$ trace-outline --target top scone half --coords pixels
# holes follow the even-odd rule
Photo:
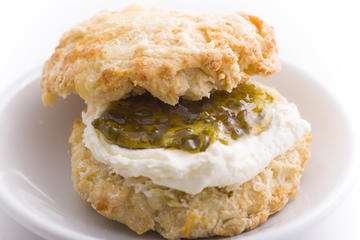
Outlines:
[[[155,97],[166,103],[173,105],[177,103],[180,96],[192,100],[199,100],[204,97],[208,97],[213,90],[224,90],[229,91],[240,83],[246,81],[250,75],[257,74],[267,76],[279,70],[278,50],[275,42],[273,28],[267,25],[257,17],[245,14],[223,15],[202,15],[196,16],[173,11],[145,7],[137,5],[133,5],[119,12],[111,11],[103,11],[88,20],[77,25],[63,35],[54,53],[44,66],[41,86],[45,91],[43,95],[43,104],[53,106],[58,96],[66,97],[69,93],[76,92],[87,102],[95,104],[101,104],[124,98],[130,94],[148,91]]]
[[[76,189],[82,198],[104,216],[122,222],[138,233],[155,230],[170,239],[186,237],[192,238],[219,235],[229,236],[254,228],[285,205],[289,197],[294,197],[304,165],[309,156],[310,126],[300,115],[295,105],[290,103],[275,90],[250,80],[249,75],[267,76],[280,70],[278,55],[273,29],[258,18],[244,13],[231,15],[192,15],[179,12],[133,5],[119,12],[103,11],[64,34],[55,52],[45,64],[41,86],[44,90],[42,98],[44,105],[53,105],[59,96],[65,97],[72,92],[78,93],[87,103],[87,109],[83,112],[81,121],[75,123],[71,137],[73,180]]]

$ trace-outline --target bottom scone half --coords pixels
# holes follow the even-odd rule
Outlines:
[[[170,139],[165,148],[156,147],[148,149],[140,145],[133,149],[127,148],[130,140],[123,140],[123,136],[133,137],[129,132],[135,129],[124,127],[124,119],[114,110],[99,114],[95,115],[99,120],[96,124],[96,119],[87,117],[93,110],[89,105],[87,111],[83,113],[83,120],[75,121],[70,139],[72,150],[72,179],[76,190],[84,201],[105,217],[121,222],[139,234],[152,230],[159,232],[164,237],[170,239],[207,237],[214,236],[231,236],[253,229],[265,221],[272,214],[282,209],[290,198],[295,197],[304,167],[310,155],[309,150],[311,140],[310,126],[299,117],[296,109],[297,119],[287,118],[290,114],[285,108],[277,108],[267,112],[270,116],[264,113],[259,114],[258,119],[251,118],[250,111],[245,114],[246,125],[239,136],[219,132],[215,134],[206,132],[210,137],[196,141],[196,132],[201,126],[197,124],[192,133],[192,141],[173,142],[170,133],[161,135]],[[263,89],[271,98],[269,105],[278,104],[286,105],[290,104],[275,91],[256,84],[257,87]],[[256,113],[260,113],[261,109],[254,110],[254,104],[263,104],[258,101],[253,101],[251,107]],[[147,138],[144,132],[138,142],[146,142]],[[146,117],[145,126],[155,123]],[[95,133],[96,141],[87,139],[92,137],[91,132]],[[279,134],[271,139],[266,134]],[[136,109],[136,103],[131,102],[131,108]],[[185,134],[180,132],[177,138],[181,139]],[[196,156],[188,161],[185,156]],[[288,131],[280,131],[281,128],[289,128]],[[126,109],[127,116],[133,114]],[[121,123],[121,129],[114,122]],[[240,144],[246,144],[245,148],[241,148]],[[144,129],[135,128],[137,132]],[[210,130],[212,125],[206,125]],[[123,104],[116,104],[126,108]],[[137,109],[136,113],[143,112]],[[191,128],[189,124],[185,128]],[[121,131],[121,135],[115,135]],[[105,121],[111,119],[110,123]],[[207,155],[208,150],[211,156]]]

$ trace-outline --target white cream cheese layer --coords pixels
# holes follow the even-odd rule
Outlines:
[[[87,111],[83,113],[83,121],[86,125],[83,137],[83,142],[97,160],[111,166],[116,173],[124,177],[133,177],[144,176],[150,178],[154,183],[183,191],[191,194],[195,194],[210,186],[224,186],[236,183],[243,183],[254,177],[266,167],[272,159],[288,150],[306,134],[310,132],[310,124],[301,118],[295,104],[274,102],[268,110],[273,115],[273,119],[268,129],[256,136],[248,135],[242,137],[225,145],[217,141],[210,145],[205,152],[191,153],[182,150],[162,149],[164,148],[134,150],[119,147],[106,141],[102,135],[97,133],[91,123],[94,119],[98,118],[105,109],[105,106],[96,108],[90,105]]]

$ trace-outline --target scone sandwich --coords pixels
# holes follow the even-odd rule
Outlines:
[[[104,11],[77,25],[64,34],[55,52],[44,66],[41,86],[44,90],[42,97],[44,105],[53,105],[59,96],[65,97],[73,92],[78,94],[85,100],[87,107],[82,114],[82,119],[74,122],[70,139],[72,150],[72,179],[76,190],[84,201],[105,217],[121,222],[140,235],[152,229],[168,239],[232,236],[254,228],[285,206],[289,199],[295,197],[303,169],[309,157],[310,125],[301,118],[295,105],[290,103],[275,90],[250,80],[251,75],[267,76],[281,70],[273,29],[257,17],[243,13],[230,15],[193,15],[172,11],[133,5],[119,12]]]

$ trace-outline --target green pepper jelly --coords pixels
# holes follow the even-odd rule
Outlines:
[[[261,89],[252,84],[248,84],[242,83],[230,93],[223,91],[213,92],[209,98],[204,98],[199,101],[192,101],[180,98],[178,105],[172,106],[162,102],[148,93],[113,102],[109,104],[102,116],[92,122],[93,126],[104,135],[107,140],[112,143],[124,148],[133,149],[164,148],[185,150],[192,153],[205,151],[214,141],[218,140],[224,144],[228,144],[228,139],[237,139],[246,134],[258,134],[263,131],[269,126],[271,119],[265,110],[265,105],[273,101],[273,98]]]

